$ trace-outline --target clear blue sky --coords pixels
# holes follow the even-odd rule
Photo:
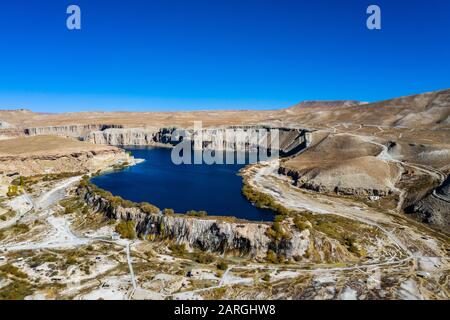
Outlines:
[[[0,8],[0,108],[29,108],[35,111],[55,112],[101,110],[184,110],[214,108],[265,108],[284,107],[302,100],[321,99],[354,99],[372,101],[450,87],[450,0],[369,0],[307,0],[141,0],[15,0],[2,2]],[[69,31],[66,27],[66,7],[71,4],[80,5],[82,12],[82,31]],[[366,9],[369,4],[378,4],[382,11],[382,31],[371,31],[366,28]]]

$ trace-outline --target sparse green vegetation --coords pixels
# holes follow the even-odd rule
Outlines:
[[[0,267],[0,273],[2,273],[12,275],[18,278],[20,278],[24,279],[28,277],[27,274],[21,271],[16,267],[10,264],[6,264],[1,266]]]
[[[57,255],[54,254],[49,252],[44,252],[44,253],[37,255],[33,256],[32,258],[28,260],[28,263],[31,268],[37,267],[45,263],[53,263],[58,261],[58,259]]]
[[[64,209],[64,214],[70,214],[83,209],[84,207],[85,209],[85,204],[77,197],[72,197],[70,198],[65,199],[61,201],[60,200],[60,204]]]
[[[16,214],[13,210],[9,209],[8,211],[0,216],[0,220],[3,221],[5,221],[15,216]]]
[[[34,184],[39,182],[42,181],[52,181],[70,178],[70,177],[79,176],[83,173],[80,172],[63,172],[65,173],[45,174],[38,175],[26,177],[21,176],[17,178],[12,181],[12,185],[14,185],[19,186],[23,188],[27,188]]]
[[[216,288],[212,290],[210,290],[210,298],[214,300],[218,300],[223,299],[227,291],[228,290],[224,287],[220,287],[222,288]]]
[[[119,196],[115,196],[111,193],[98,187],[90,182],[88,176],[83,176],[78,188],[86,188],[90,192],[108,201],[110,205],[114,208],[120,207],[127,208],[140,208],[144,213],[151,214],[155,214],[160,212],[159,208],[147,202],[137,203],[124,199]]]
[[[275,252],[274,251],[269,249],[267,252],[266,260],[271,263],[276,264],[279,262],[278,259],[278,258]]]
[[[270,249],[267,251],[266,260],[268,262],[274,264],[281,264],[285,262],[285,258],[281,255],[277,255],[276,252]]]
[[[375,236],[379,233],[377,230],[369,226],[364,226],[360,223],[349,219],[332,215],[324,215],[298,214],[294,219],[294,223],[298,229],[303,230],[306,228],[323,233],[327,236],[336,240],[346,247],[348,251],[361,257],[365,255],[365,251],[358,246],[355,239],[361,239],[364,234],[371,236]]]
[[[29,225],[24,224],[20,223],[17,223],[6,229],[1,230],[0,233],[0,239],[5,237],[8,235],[12,235],[17,236],[26,233],[30,231],[30,229]]]
[[[215,261],[215,257],[211,253],[199,252],[199,251],[194,254],[194,260],[199,263],[204,264],[210,264]]]
[[[131,239],[136,239],[135,224],[134,222],[130,220],[131,221],[122,221],[117,224],[115,230],[118,234],[119,233],[122,238]]]
[[[365,255],[366,254],[365,251],[360,249],[357,243],[355,238],[351,236],[346,236],[348,237],[344,237],[344,243],[346,246],[349,252],[351,252],[355,254],[360,257]]]
[[[130,165],[129,162],[126,161],[120,164],[117,164],[113,165],[113,170],[117,170],[118,171],[123,169],[129,166]]]
[[[201,217],[205,217],[207,216],[207,212],[205,211],[198,211],[194,210],[190,210],[186,212],[187,217],[188,216]]]
[[[76,257],[72,256],[70,256],[66,259],[65,264],[66,265],[68,266],[77,264],[78,261]]]
[[[79,187],[86,187],[91,184],[89,181],[89,176],[87,175],[83,175],[79,183]]]
[[[300,215],[297,215],[294,219],[294,224],[299,231],[304,231],[302,230],[310,229],[311,228],[311,224],[307,219]]]
[[[8,187],[8,190],[6,195],[10,198],[18,196],[20,193],[21,188],[19,186],[15,185],[12,185]]]
[[[275,221],[271,226],[271,227],[266,230],[266,235],[273,240],[278,243],[284,239],[288,239],[291,237],[290,236],[284,229],[281,222]]]
[[[217,264],[217,269],[221,270],[223,271],[228,269],[228,264],[224,261],[223,260],[221,261]]]
[[[0,289],[0,300],[22,300],[27,296],[31,295],[33,292],[31,285],[28,282],[20,280],[14,280],[13,282],[4,287]]]
[[[283,206],[276,203],[274,199],[269,195],[260,192],[255,190],[248,184],[244,183],[244,185],[242,189],[242,193],[247,199],[249,201],[257,207],[262,208],[271,209],[279,215],[285,216],[289,215],[290,211]]]
[[[282,215],[277,215],[276,217],[275,215],[274,222],[275,222],[279,223],[283,221],[284,220],[284,216]]]
[[[173,209],[168,208],[164,208],[166,209],[163,209],[162,213],[165,215],[174,215],[174,213],[175,213]]]
[[[149,214],[156,214],[160,212],[159,208],[147,202],[141,202],[140,204],[139,202],[139,207],[144,213]]]
[[[185,244],[178,244],[174,243],[170,245],[169,244],[169,249],[170,249],[172,253],[178,256],[182,256],[186,254],[186,248]]]

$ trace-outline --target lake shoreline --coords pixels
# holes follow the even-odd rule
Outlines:
[[[161,148],[153,146],[147,147],[126,147],[126,151],[130,152],[136,160],[135,165],[100,175],[92,178],[91,182],[101,188],[125,199],[136,202],[149,202],[161,208],[173,209],[176,213],[183,214],[192,210],[198,212],[205,211],[209,217],[235,218],[242,221],[259,222],[272,222],[276,214],[272,210],[259,208],[250,203],[242,194],[243,181],[239,171],[247,165],[208,165],[204,164],[190,165],[174,165],[170,159],[171,148]]]

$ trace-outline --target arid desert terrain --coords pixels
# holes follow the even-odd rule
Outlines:
[[[354,101],[306,101],[285,109],[262,111],[133,112],[37,113],[25,109],[0,111],[0,299],[449,299],[450,201],[450,89],[370,103]],[[227,129],[276,128],[280,130],[280,158],[249,165],[242,169],[243,195],[256,206],[273,210],[274,222],[256,222],[227,217],[188,215],[159,208],[150,203],[135,203],[102,190],[91,183],[88,177],[138,164],[140,160],[124,150],[123,146],[147,146],[172,147],[175,129],[193,130],[194,121],[201,121],[204,129],[215,134]]]

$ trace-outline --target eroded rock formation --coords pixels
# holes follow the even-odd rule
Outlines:
[[[442,185],[419,201],[407,208],[406,211],[412,214],[422,221],[430,224],[450,234],[450,177],[449,175]]]
[[[124,207],[113,203],[90,191],[89,187],[81,187],[76,191],[95,211],[100,212],[113,219],[128,220],[134,221],[136,225],[136,231],[140,234],[145,236],[152,235],[157,238],[169,238],[179,243],[184,243],[191,247],[199,248],[206,251],[234,253],[240,255],[248,255],[261,258],[266,256],[268,250],[270,249],[287,258],[302,257],[310,246],[310,231],[306,229],[302,231],[291,230],[291,237],[278,242],[268,236],[267,229],[271,227],[269,223],[256,223],[240,221],[232,222],[224,219],[211,217],[203,218],[175,215],[151,214],[143,212],[139,207]]]
[[[172,132],[176,129],[170,128],[113,128],[111,129],[99,130],[93,131],[86,135],[85,140],[97,144],[102,144],[118,146],[149,146],[163,144],[170,144],[172,136]]]
[[[84,173],[87,172],[93,172],[107,168],[116,164],[127,163],[131,164],[135,161],[130,155],[123,150],[112,146],[102,146],[78,141],[74,139],[52,136],[37,136],[33,137],[19,138],[0,141],[0,173],[7,175],[16,175],[29,176],[42,174],[76,172]]]
[[[58,135],[72,137],[81,139],[87,135],[91,132],[99,130],[105,130],[109,128],[121,128],[121,125],[103,124],[88,124],[84,125],[62,125],[39,127],[34,127],[26,128],[24,131],[25,134],[30,136],[41,135]]]

